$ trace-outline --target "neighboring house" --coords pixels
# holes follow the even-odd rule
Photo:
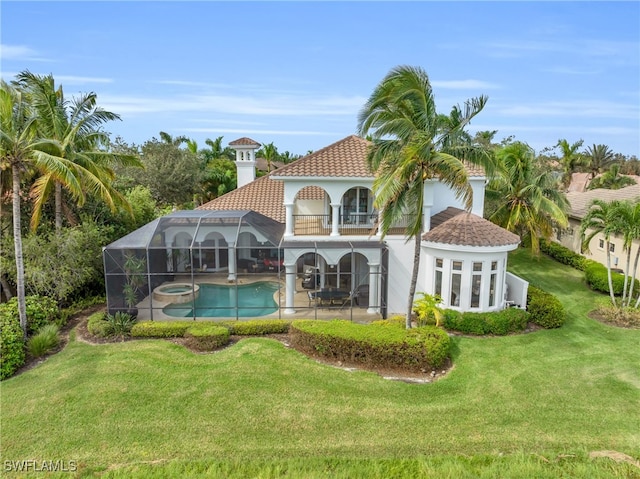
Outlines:
[[[604,236],[600,234],[594,236],[588,246],[588,251],[582,251],[582,239],[580,235],[581,223],[587,213],[592,202],[596,199],[608,202],[616,200],[640,201],[640,183],[616,190],[602,189],[589,190],[582,192],[575,191],[567,193],[567,198],[570,204],[570,210],[568,214],[569,224],[567,228],[557,233],[555,241],[577,253],[581,253],[586,257],[605,265],[607,256]],[[624,270],[626,261],[626,254],[623,250],[623,239],[618,236],[612,236],[610,240],[611,264],[612,268]],[[640,243],[637,239],[633,242],[632,251],[634,256]],[[635,274],[640,278],[640,265]],[[632,266],[634,257],[632,255]]]
[[[158,225],[148,227],[149,245],[156,237],[158,246],[167,250],[166,266],[154,266],[159,278],[151,283],[150,292],[168,274],[193,271],[227,272],[230,283],[236,281],[239,274],[267,268],[284,276],[283,314],[294,314],[300,303],[295,296],[306,288],[311,290],[332,288],[357,295],[357,308],[365,308],[372,318],[406,312],[413,261],[414,241],[407,241],[403,219],[394,225],[383,240],[377,227],[378,213],[374,208],[373,175],[368,169],[366,159],[370,142],[356,136],[350,136],[256,179],[255,152],[261,145],[246,137],[229,143],[236,151],[238,188],[189,212],[178,212],[156,221]],[[463,211],[463,204],[449,188],[435,179],[426,183],[423,216],[424,231],[417,291],[441,295],[444,307],[468,311],[493,311],[512,305],[525,307],[528,283],[507,272],[507,253],[519,246],[519,237],[482,218],[486,177],[482,168],[469,166],[467,170],[473,193],[473,204],[470,212]],[[190,260],[177,261],[176,249],[190,250]],[[119,242],[129,245],[125,237]]]

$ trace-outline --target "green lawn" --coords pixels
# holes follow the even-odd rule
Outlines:
[[[78,476],[127,477],[544,477],[640,477],[640,467],[624,462],[587,457],[590,451],[614,450],[640,460],[640,331],[613,328],[586,318],[597,297],[583,286],[581,273],[546,259],[532,260],[526,251],[517,251],[510,259],[510,270],[558,296],[567,307],[569,318],[564,328],[514,336],[489,338],[454,338],[454,369],[444,378],[432,384],[409,384],[385,380],[370,372],[347,372],[317,363],[271,339],[250,338],[213,354],[195,354],[168,341],[150,340],[93,346],[74,340],[61,352],[30,371],[1,383],[2,467],[7,471],[7,461],[32,460],[78,461]]]

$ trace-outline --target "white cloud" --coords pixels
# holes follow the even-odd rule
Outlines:
[[[340,135],[343,133],[318,131],[290,130],[278,130],[258,129],[236,128],[182,128],[182,131],[194,133],[232,133],[258,135],[273,135],[296,136],[331,136]]]
[[[22,45],[14,45],[0,44],[0,57],[5,60],[14,60],[31,59],[37,56],[37,52],[29,47]]]
[[[71,84],[81,85],[89,83],[99,83],[104,84],[109,83],[113,83],[113,79],[109,78],[95,77],[73,76],[57,75],[55,77],[56,82],[60,83],[64,85]]]

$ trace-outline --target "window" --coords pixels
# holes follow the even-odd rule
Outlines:
[[[479,308],[480,304],[480,298],[482,282],[482,262],[473,262],[473,271],[471,287],[471,308]]]
[[[599,243],[598,247],[601,249],[604,249],[604,241],[603,239],[599,239]]]
[[[372,221],[369,217],[372,213],[371,205],[372,201],[368,189],[359,187],[352,188],[344,194],[342,204],[342,213],[343,223],[348,224],[368,224]]]
[[[442,272],[443,264],[443,260],[440,258],[436,258],[435,265],[435,271],[434,294],[442,296],[442,282],[443,270]]]
[[[462,270],[462,261],[453,261],[452,265],[451,286],[450,305],[455,306],[460,306],[460,301],[461,284],[462,276],[461,274]]]
[[[611,252],[615,252],[615,244],[611,243],[609,245],[609,251]]]
[[[496,302],[496,297],[497,275],[497,262],[494,260],[491,264],[491,270],[490,281],[489,290],[490,288],[489,297],[489,307],[495,306]]]

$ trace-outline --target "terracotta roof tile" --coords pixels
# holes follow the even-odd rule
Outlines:
[[[444,244],[461,246],[496,247],[520,244],[520,237],[485,219],[457,208],[450,207],[443,211],[431,217],[431,230],[421,237],[425,241]]]
[[[270,175],[266,175],[242,187],[227,193],[197,208],[205,210],[252,210],[282,223],[285,223],[285,208],[283,204],[284,192],[284,185],[282,181],[273,180]]]
[[[229,143],[229,146],[257,146],[257,147],[261,146],[261,144],[247,137],[242,137]]]
[[[598,189],[588,190],[584,192],[570,192],[565,195],[570,204],[569,216],[574,218],[581,219],[585,216],[593,199],[599,199],[608,202],[615,200],[623,200],[640,201],[640,183],[616,190],[604,189]]]
[[[362,177],[373,178],[373,174],[368,169],[366,159],[370,142],[355,135],[352,135],[308,155],[276,171],[277,177],[306,177],[310,176],[329,177]]]

